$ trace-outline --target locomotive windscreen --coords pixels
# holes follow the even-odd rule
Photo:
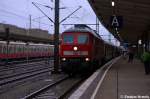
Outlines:
[[[73,43],[74,39],[74,36],[70,34],[68,35],[64,35],[63,38],[63,42],[69,44]]]
[[[73,34],[71,33],[67,33],[63,35],[63,43],[66,44],[74,44],[72,43],[81,44],[87,44],[89,40],[89,36],[87,34],[83,33],[77,33]]]
[[[88,42],[88,35],[86,35],[80,34],[82,35],[78,35],[78,43],[81,44],[87,44]]]

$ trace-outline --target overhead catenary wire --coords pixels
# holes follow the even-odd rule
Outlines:
[[[0,11],[8,14],[14,15],[18,17],[25,18],[23,19],[27,18],[26,19],[28,18],[24,16],[22,16],[13,12],[2,9],[0,9]]]
[[[31,3],[42,12],[53,24],[55,22],[46,14],[45,13],[45,12],[40,9],[36,4],[37,3],[33,2]]]
[[[82,7],[83,6],[79,6],[79,8],[78,8],[66,17],[61,21],[59,22],[62,23],[63,22],[72,15]]]
[[[76,18],[84,23],[86,23],[86,22],[75,14],[74,15]],[[70,12],[68,13],[72,13],[72,12],[68,6],[68,9],[66,9]],[[62,0],[61,1],[60,3],[65,6],[65,5],[62,1]],[[76,3],[78,4],[80,3]],[[81,5],[79,5],[79,6],[80,6]]]
[[[54,8],[47,5],[38,3],[36,2],[36,4],[49,8],[52,10],[54,10]],[[35,3],[35,2],[32,2],[32,4]]]
[[[26,20],[29,20],[28,17],[23,16],[13,12],[2,9],[0,9],[0,11],[5,13],[10,14],[16,16],[20,18],[22,18]],[[41,24],[49,26],[53,26],[51,25],[46,23],[40,22]],[[34,22],[39,23],[39,22],[33,19],[30,21]],[[7,17],[9,17],[8,15]]]
[[[83,13],[81,17],[82,20],[86,23],[88,23],[83,19],[85,19],[85,15],[86,17],[90,15],[92,13],[88,13],[90,12],[88,11],[83,7]],[[77,4],[80,4],[79,0],[75,0]]]

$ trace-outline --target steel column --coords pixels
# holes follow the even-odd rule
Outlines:
[[[59,70],[59,0],[55,0],[55,23],[54,21],[55,28],[54,41],[55,46],[54,51],[54,71],[56,74]]]

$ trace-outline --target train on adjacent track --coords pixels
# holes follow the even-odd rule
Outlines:
[[[9,43],[8,45],[6,41],[0,41],[0,63],[4,64],[5,63],[12,61],[26,60],[27,59],[40,58],[53,56],[54,52],[54,45],[42,44],[28,43],[28,44],[21,42],[9,42]]]
[[[121,50],[120,47],[115,46],[109,43],[104,41],[94,30],[87,26],[82,24],[79,24],[64,31],[61,36],[62,41],[60,45],[60,55],[61,65],[62,71],[66,72],[68,74],[75,74],[79,73],[84,74],[90,72],[92,72],[101,66],[106,62],[119,55]]]

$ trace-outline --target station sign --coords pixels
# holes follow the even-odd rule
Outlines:
[[[122,16],[118,16],[114,15],[110,17],[110,26],[113,28],[122,28],[123,24],[123,17]]]

